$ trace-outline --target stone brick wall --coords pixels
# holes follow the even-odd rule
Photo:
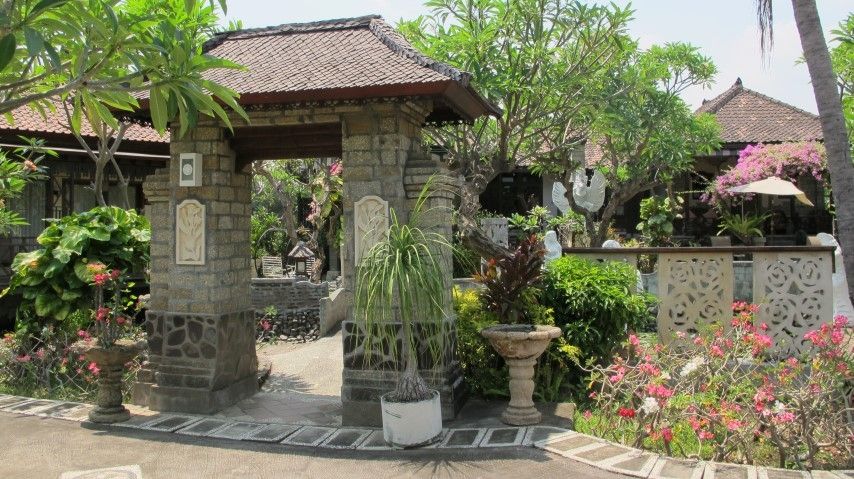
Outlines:
[[[291,278],[252,278],[251,283],[251,305],[254,310],[261,311],[270,306],[274,306],[279,312],[301,309],[311,309],[319,311],[321,299],[329,295],[329,285],[325,282],[317,284],[307,281],[296,281]]]

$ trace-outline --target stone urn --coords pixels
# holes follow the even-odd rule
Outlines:
[[[109,424],[125,421],[130,418],[130,413],[122,404],[123,397],[122,390],[122,380],[125,364],[140,354],[146,348],[146,342],[121,339],[108,348],[100,347],[97,341],[78,341],[72,347],[72,351],[78,354],[83,354],[87,360],[95,363],[100,370],[98,377],[98,391],[96,405],[89,413],[89,418],[92,422]]]
[[[505,360],[509,367],[510,380],[509,385],[511,398],[508,406],[502,415],[502,421],[507,424],[517,426],[531,425],[541,423],[542,415],[535,407],[532,397],[534,389],[534,368],[538,359],[548,346],[552,339],[559,337],[563,333],[559,327],[551,326],[536,326],[532,330],[530,326],[520,325],[498,325],[483,329],[480,334],[490,341],[491,345]]]

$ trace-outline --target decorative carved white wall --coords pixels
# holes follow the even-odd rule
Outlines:
[[[753,274],[753,302],[761,306],[757,320],[768,325],[768,334],[772,336],[777,350],[789,354],[799,354],[809,349],[803,335],[810,330],[818,329],[822,323],[831,321],[833,314],[832,289],[832,256],[826,253],[810,252],[788,252],[786,253],[754,253]]]
[[[206,206],[195,200],[185,200],[176,206],[176,233],[175,238],[176,264],[195,265],[205,265],[205,216]]]
[[[377,196],[365,196],[354,204],[355,248],[355,264],[359,265],[362,259],[378,241],[384,238],[389,228],[389,219],[388,202]]]
[[[733,301],[733,270],[731,253],[673,253],[659,255],[659,294],[658,331],[662,339],[666,339],[676,332],[695,333],[699,325],[717,321],[727,321],[731,316],[731,305]]]
[[[507,218],[499,217],[493,218],[484,218],[479,221],[486,234],[491,240],[501,245],[505,248],[509,246],[509,239],[508,222]]]

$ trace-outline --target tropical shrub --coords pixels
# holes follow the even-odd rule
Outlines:
[[[653,320],[649,309],[656,301],[651,295],[636,292],[637,282],[636,269],[620,261],[595,262],[568,255],[551,262],[547,265],[539,303],[553,311],[555,324],[561,328],[567,341],[580,349],[583,362],[601,363],[609,360],[630,331],[636,330]],[[573,382],[578,383],[584,374],[577,368],[571,372]]]
[[[718,235],[728,232],[734,235],[743,243],[747,245],[752,244],[754,237],[762,237],[763,233],[761,229],[762,224],[770,218],[770,215],[739,215],[724,213]]]
[[[640,231],[646,239],[648,244],[653,247],[668,246],[672,246],[672,236],[674,232],[674,221],[682,218],[681,213],[683,200],[680,196],[673,199],[666,197],[663,198],[654,196],[641,200],[639,216],[641,221],[637,226],[638,231]]]
[[[805,335],[814,348],[801,359],[793,358],[778,362],[772,352],[773,340],[765,333],[767,326],[755,322],[756,305],[734,303],[732,321],[728,325],[714,324],[701,334],[690,337],[680,333],[670,345],[660,344],[644,347],[636,336],[630,336],[626,345],[626,354],[615,357],[610,365],[592,368],[590,384],[594,408],[578,417],[577,429],[640,447],[680,456],[697,457],[709,460],[803,468],[846,468],[854,464],[854,432],[848,420],[850,410],[846,405],[846,392],[854,364],[851,351],[842,345],[846,318],[839,316],[833,322]]]
[[[484,271],[473,276],[475,281],[485,287],[481,295],[484,306],[495,314],[501,324],[538,324],[535,317],[541,313],[537,300],[538,286],[541,278],[545,251],[544,247],[536,235],[530,235],[508,256],[489,260]]]
[[[128,211],[115,207],[98,207],[86,212],[67,216],[55,221],[47,227],[37,239],[42,248],[31,252],[18,254],[12,263],[13,274],[9,286],[2,294],[20,293],[24,299],[22,306],[26,311],[19,310],[19,318],[37,317],[44,321],[62,324],[73,311],[92,308],[92,291],[90,283],[93,275],[91,264],[110,264],[114,269],[134,273],[141,273],[149,261],[150,226],[147,219],[133,211]],[[65,331],[74,330],[73,325]]]

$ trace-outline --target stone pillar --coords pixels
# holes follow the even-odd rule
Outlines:
[[[235,156],[230,148],[223,129],[218,124],[208,123],[190,130],[184,138],[177,140],[177,130],[173,128],[170,167],[159,171],[147,180],[144,188],[151,204],[149,209],[152,226],[151,265],[151,300],[145,326],[148,334],[150,362],[135,392],[137,402],[145,402],[153,410],[198,413],[212,413],[257,392],[254,315],[250,302],[251,257],[249,249],[250,195],[250,174],[235,171]],[[181,153],[202,153],[202,186],[191,187],[179,186],[179,157]]]
[[[342,155],[344,188],[343,208],[344,214],[344,243],[342,249],[342,275],[345,292],[351,299],[355,290],[355,238],[354,205],[365,196],[377,196],[388,202],[389,209],[394,209],[400,221],[407,221],[422,183],[439,168],[430,161],[420,142],[421,126],[432,105],[411,102],[399,104],[377,104],[365,106],[365,111],[344,116],[343,123]],[[366,366],[361,342],[362,322],[355,321],[350,310],[343,325],[344,366],[342,392],[344,425],[381,426],[380,396],[393,390],[398,374],[394,369],[391,358],[380,365]],[[452,419],[462,405],[464,386],[458,362],[455,357],[455,334],[454,319],[449,319],[444,330],[448,352],[442,364],[426,364],[426,358],[421,358],[421,373],[430,386],[441,392],[443,419]],[[451,191],[436,194],[428,206],[448,205],[448,211],[433,213],[426,225],[451,237]],[[445,250],[446,280],[449,291],[451,283],[451,255]],[[373,358],[383,356],[382,351],[376,351]],[[400,328],[399,322],[390,326]]]

